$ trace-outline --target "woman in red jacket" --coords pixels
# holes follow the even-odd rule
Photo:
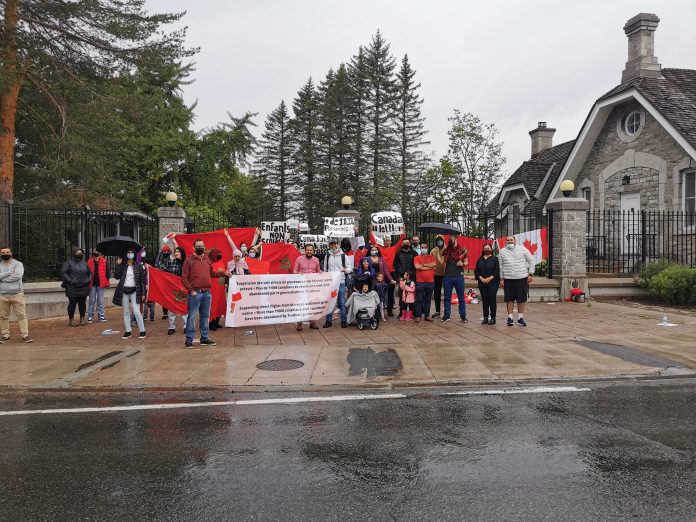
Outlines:
[[[97,304],[98,315],[98,319],[101,323],[106,321],[104,313],[104,300],[105,288],[110,287],[109,279],[107,275],[107,261],[95,248],[90,258],[87,262],[92,274],[92,278],[90,282],[88,317],[88,323],[92,323],[94,318],[95,300]]]

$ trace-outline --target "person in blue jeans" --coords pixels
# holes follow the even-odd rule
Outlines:
[[[338,290],[337,303],[340,313],[341,327],[346,329],[347,325],[346,290],[346,277],[353,272],[354,258],[340,248],[336,239],[329,240],[329,250],[324,259],[323,268],[324,272],[341,272],[343,276]],[[325,328],[331,328],[333,317],[333,311],[326,316],[326,320],[323,326]]]
[[[444,314],[442,318],[443,322],[450,320],[451,314],[451,299],[453,287],[456,291],[459,303],[459,313],[461,321],[467,322],[465,297],[464,288],[463,269],[467,265],[468,257],[467,251],[459,246],[456,236],[450,236],[448,244],[442,253],[435,253],[439,257],[444,266],[444,277],[443,281],[444,293]]]
[[[212,282],[212,276],[216,278],[230,275],[230,271],[219,271],[214,269],[211,261],[205,252],[204,240],[199,239],[194,241],[194,247],[195,253],[185,259],[182,269],[182,283],[189,292],[188,301],[188,315],[187,320],[185,348],[192,348],[193,339],[195,335],[195,326],[196,312],[199,312],[200,342],[201,346],[213,346],[217,344],[208,337],[211,300],[210,290]]]

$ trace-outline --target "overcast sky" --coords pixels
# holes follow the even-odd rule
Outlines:
[[[366,45],[378,28],[383,33],[398,61],[406,53],[422,85],[423,109],[432,149],[438,157],[447,151],[448,120],[454,108],[473,113],[498,127],[508,162],[506,169],[508,175],[530,156],[530,132],[540,120],[557,129],[554,144],[575,138],[594,100],[619,83],[627,54],[627,40],[622,29],[625,22],[640,12],[653,12],[661,18],[655,39],[656,54],[663,67],[696,69],[696,0],[341,0],[147,0],[148,9],[157,12],[188,11],[182,22],[188,26],[188,44],[200,48],[192,83],[183,92],[188,103],[197,101],[195,129],[206,128],[226,119],[226,111],[238,116],[248,111],[257,112],[258,136],[268,113],[284,99],[290,105],[297,91],[310,75],[318,83],[329,69],[349,60],[361,44]]]

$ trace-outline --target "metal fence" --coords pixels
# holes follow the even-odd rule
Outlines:
[[[666,260],[696,268],[696,214],[692,212],[670,211],[648,211],[592,210],[587,212],[586,239],[587,268],[589,273],[603,273],[625,275],[632,275],[638,273],[642,267],[649,263],[661,260]]]
[[[63,263],[71,256],[74,247],[83,248],[88,253],[105,237],[116,235],[124,235],[131,236],[154,254],[157,250],[159,242],[158,219],[139,212],[125,212],[113,210],[93,210],[89,208],[73,209],[61,209],[25,206],[21,205],[7,205],[4,210],[5,224],[5,232],[14,256],[24,264],[26,281],[57,280]],[[115,265],[115,259],[108,259],[108,266],[111,274]]]

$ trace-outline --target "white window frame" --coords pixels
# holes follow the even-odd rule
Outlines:
[[[632,111],[625,117],[624,124],[624,132],[629,136],[634,136],[638,133],[640,129],[643,124],[643,119],[642,115],[640,111]],[[629,132],[629,122],[635,114],[638,118],[638,125],[633,132]]]
[[[510,206],[510,213],[512,221],[512,233],[513,235],[521,233],[521,206],[516,203]]]
[[[684,170],[681,175],[681,183],[682,187],[681,194],[681,207],[684,213],[685,220],[684,221],[684,228],[688,230],[692,230],[696,229],[696,221],[689,223],[686,220],[687,205],[686,204],[686,190],[687,182],[686,180],[687,176],[692,175],[694,176],[694,208],[696,209],[696,170]]]

